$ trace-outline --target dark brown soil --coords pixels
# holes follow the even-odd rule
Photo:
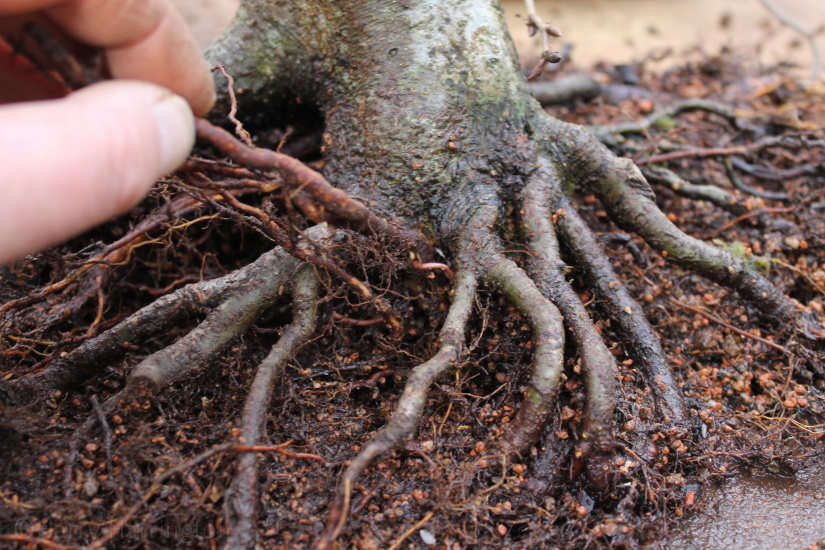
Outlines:
[[[481,292],[470,327],[471,354],[430,393],[416,438],[401,452],[369,468],[354,490],[353,513],[341,541],[346,548],[425,548],[426,531],[438,540],[432,548],[637,548],[667,536],[668,529],[701,495],[701,485],[741,470],[790,473],[821,452],[825,430],[825,367],[821,347],[805,354],[787,328],[766,326],[736,295],[676,267],[636,238],[608,247],[616,269],[657,330],[695,419],[694,432],[681,440],[651,424],[650,392],[593,297],[582,295],[620,362],[621,394],[615,416],[617,437],[638,459],[613,461],[627,481],[602,498],[568,479],[569,456],[585,399],[578,367],[569,363],[550,436],[555,443],[534,447],[531,456],[505,470],[483,462],[486,445],[517,412],[531,359],[531,332],[516,311],[495,292]],[[154,477],[216,445],[231,441],[255,369],[291,316],[287,302],[276,305],[216,363],[192,379],[165,389],[157,399],[125,406],[106,418],[112,441],[107,444],[100,425],[75,442],[79,452],[67,484],[64,480],[72,435],[94,414],[93,395],[100,403],[120,389],[131,366],[192,328],[183,325],[139,348],[76,391],[59,392],[24,403],[6,394],[0,417],[0,547],[76,547],[96,541],[115,526],[122,529],[109,548],[216,548],[224,538],[223,498],[234,472],[232,452],[218,453],[165,482],[124,526],[116,523],[149,492]],[[261,533],[265,548],[306,548],[322,531],[342,468],[390,417],[410,369],[431,356],[451,294],[447,278],[402,268],[383,274],[380,258],[355,258],[361,274],[388,284],[387,298],[404,319],[406,335],[400,344],[389,344],[384,327],[343,325],[332,314],[355,318],[375,315],[367,308],[350,307],[345,290],[329,287],[315,340],[303,347],[276,388],[266,436],[288,452],[267,454],[261,468]],[[58,319],[51,315],[91,283],[81,282],[2,318],[1,377],[7,380],[32,372],[165,293],[188,282],[220,276],[251,261],[271,245],[257,233],[206,209],[183,220],[169,221],[126,258],[85,301]],[[768,168],[768,180],[737,171],[744,184],[766,191],[787,193],[787,200],[766,200],[732,190],[721,156],[687,158],[669,163],[684,179],[730,189],[749,212],[767,211],[730,225],[735,216],[706,203],[681,198],[668,189],[656,187],[659,205],[684,231],[699,238],[711,233],[764,268],[771,280],[802,305],[821,313],[825,302],[825,150],[821,145],[774,147],[741,158]],[[821,89],[805,89],[776,69],[760,75],[733,58],[716,58],[654,78],[643,75],[641,86],[651,93],[611,104],[605,97],[551,109],[560,119],[590,125],[637,119],[680,98],[703,97],[737,108],[743,122],[766,135],[804,136],[811,141],[825,137]],[[121,238],[134,222],[183,192],[173,181],[160,183],[148,200],[131,214],[57,248],[0,270],[0,301],[7,302],[62,279],[101,246]],[[700,112],[664,119],[634,141],[650,156],[665,141],[703,147],[739,145],[743,132],[716,115]],[[606,239],[619,235],[593,197],[580,197],[581,212]],[[787,348],[793,355],[736,333],[683,306],[704,310],[736,327]],[[286,145],[311,138],[314,129],[295,127]],[[796,175],[781,172],[805,165],[811,169]],[[322,162],[312,150],[303,158]],[[321,462],[295,453],[317,454]],[[567,278],[578,284],[575,267]]]

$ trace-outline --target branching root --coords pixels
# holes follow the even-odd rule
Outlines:
[[[292,290],[294,321],[287,327],[268,355],[260,365],[250,388],[239,427],[241,432],[240,443],[249,446],[257,446],[262,438],[273,385],[283,373],[287,362],[294,356],[297,350],[312,335],[317,319],[317,307],[320,284],[315,272],[308,266],[304,266],[298,274]],[[238,455],[236,474],[226,496],[224,508],[230,533],[223,547],[229,549],[253,549],[257,543],[258,463],[257,453],[249,452]]]
[[[588,477],[597,490],[606,491],[609,483],[604,474],[603,461],[611,456],[615,445],[612,436],[613,413],[615,408],[616,375],[617,369],[613,355],[609,351],[578,296],[564,277],[564,264],[560,257],[549,204],[550,196],[559,195],[560,181],[552,163],[545,159],[527,183],[523,193],[521,216],[524,234],[531,253],[529,272],[541,290],[560,309],[566,326],[575,343],[581,367],[586,379],[587,401],[581,433],[573,459],[572,476],[577,477],[588,465]]]
[[[209,313],[202,323],[174,344],[149,356],[136,366],[127,380],[127,393],[153,394],[166,385],[184,378],[210,362],[233,340],[245,331],[283,292],[285,283],[294,277],[303,263],[280,248],[273,250],[275,269],[254,271],[242,285],[226,294],[219,305]],[[326,237],[330,236],[325,226],[318,226],[314,233]]]
[[[668,259],[717,283],[737,291],[746,301],[758,305],[761,312],[768,318],[786,322],[796,319],[794,305],[783,293],[742,259],[725,250],[688,236],[676,227],[655,204],[653,192],[636,165],[630,160],[615,157],[590,134],[578,127],[552,120],[553,132],[560,137],[549,145],[555,159],[563,159],[569,163],[569,173],[584,190],[594,193],[600,200],[610,217],[620,228],[637,233],[652,247]]]

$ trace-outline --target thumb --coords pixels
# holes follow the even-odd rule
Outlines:
[[[186,101],[161,87],[143,82],[119,80],[104,82],[83,89],[63,99],[0,106],[0,265],[29,253],[64,240],[129,209],[141,199],[157,179],[173,170],[186,159],[194,142],[194,118]]]

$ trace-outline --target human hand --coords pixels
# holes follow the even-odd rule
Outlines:
[[[214,88],[209,71],[195,41],[182,19],[166,0],[3,0],[0,4],[0,99],[38,99],[54,94],[47,81],[32,68],[28,71],[39,78],[24,79],[20,72],[21,59],[2,38],[4,27],[11,27],[23,17],[34,16],[56,27],[81,44],[103,48],[106,65],[114,80],[98,83],[59,99],[0,105],[0,265],[71,237],[132,207],[151,187],[155,180],[176,168],[187,157],[194,142],[194,114],[205,115],[214,101]]]

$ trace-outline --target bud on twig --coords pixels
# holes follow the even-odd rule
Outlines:
[[[542,59],[548,63],[557,63],[561,61],[562,57],[558,51],[550,50],[545,50],[542,54]]]
[[[562,32],[560,28],[554,25],[548,25],[545,30],[546,30],[547,34],[553,37],[560,37],[562,36]]]

